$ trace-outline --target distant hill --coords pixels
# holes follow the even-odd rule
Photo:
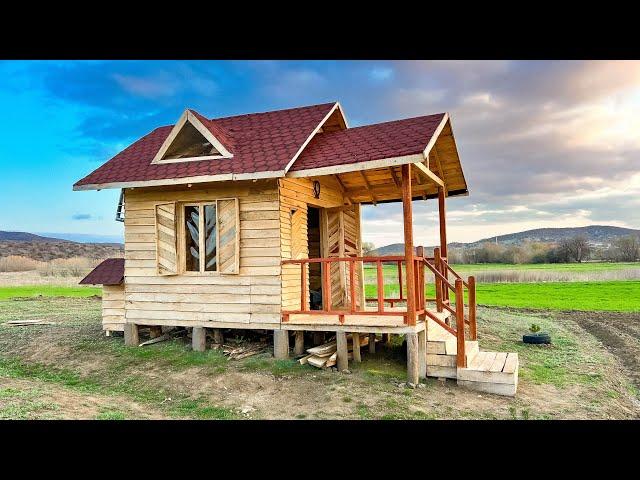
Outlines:
[[[529,230],[521,232],[497,236],[497,242],[501,244],[519,244],[525,241],[532,241],[548,243],[556,243],[577,236],[585,236],[589,242],[595,245],[599,245],[608,246],[615,238],[632,234],[640,236],[640,230],[613,226],[592,225],[584,227],[552,228],[544,228]],[[468,246],[475,246],[487,242],[496,242],[496,237],[491,237],[468,244]]]
[[[0,231],[0,241],[25,242],[61,242],[66,241],[59,238],[47,237],[25,232],[5,231]]]
[[[580,235],[585,236],[592,245],[607,246],[617,237],[632,235],[640,235],[640,230],[613,226],[592,225],[584,227],[554,228],[543,228],[497,236],[497,244],[517,245],[527,241],[532,241],[546,243],[556,243]],[[404,243],[396,243],[380,247],[369,253],[373,256],[404,255]],[[487,242],[496,243],[496,236],[469,243],[454,242],[449,244],[450,247],[475,247]],[[432,255],[433,246],[425,248],[428,255]]]
[[[42,236],[24,232],[14,232],[0,231],[0,258],[14,255],[26,257],[41,261],[48,261],[60,258],[82,257],[93,258],[122,257],[124,253],[124,246],[120,243],[82,243],[56,238]]]

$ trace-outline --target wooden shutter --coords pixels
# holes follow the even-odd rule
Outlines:
[[[176,208],[176,203],[172,203],[156,204],[155,209],[156,233],[156,251],[157,273],[160,275],[176,275],[178,272],[177,249]]]
[[[223,199],[217,201],[218,229],[218,263],[220,274],[239,274],[239,214],[238,199],[233,199]]]

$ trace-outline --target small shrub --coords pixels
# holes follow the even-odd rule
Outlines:
[[[539,332],[541,329],[541,328],[538,324],[532,323],[530,327],[529,328],[530,332],[535,333]]]

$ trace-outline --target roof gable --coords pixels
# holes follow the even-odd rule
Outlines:
[[[74,190],[98,189],[173,183],[277,177],[284,176],[289,165],[300,153],[305,145],[319,129],[323,123],[336,109],[337,103],[323,104],[275,111],[234,116],[208,120],[196,112],[188,111],[197,122],[208,130],[232,156],[208,160],[196,158],[187,162],[152,162],[176,126],[170,126],[157,128],[131,145],[74,185]]]
[[[234,157],[221,140],[225,139],[228,143],[228,138],[223,129],[214,125],[195,111],[185,110],[169,134],[152,160],[151,164],[208,160]]]

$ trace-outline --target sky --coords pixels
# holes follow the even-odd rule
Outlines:
[[[73,233],[122,237],[123,225],[114,220],[119,190],[72,192],[72,185],[130,144],[156,127],[175,123],[185,108],[193,108],[209,118],[337,101],[341,102],[350,127],[447,111],[449,112],[470,195],[448,200],[448,241],[470,242],[486,237],[541,227],[563,227],[602,224],[640,228],[640,61],[5,61],[0,63],[0,167],[2,212],[0,230]],[[379,246],[402,241],[401,204],[363,207],[363,239]],[[414,202],[415,244],[437,244],[437,212],[435,200]]]

